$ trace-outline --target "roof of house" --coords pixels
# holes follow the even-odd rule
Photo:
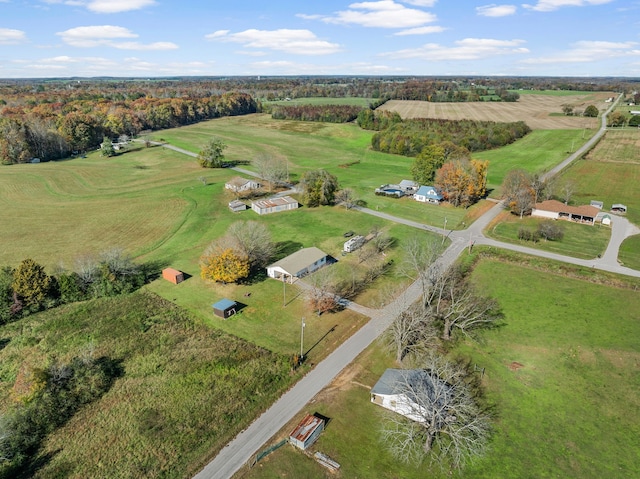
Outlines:
[[[626,205],[622,204],[613,204],[612,207],[612,209],[622,209],[626,210],[627,209]]]
[[[232,307],[236,306],[237,304],[236,302],[226,298],[220,300],[211,306],[215,309],[220,310],[225,310]]]
[[[409,180],[401,180],[399,184],[400,187],[405,188],[414,188],[418,187],[418,185],[415,181]]]
[[[393,369],[391,368],[386,370],[371,390],[371,394],[384,395],[392,395],[406,392],[406,388],[401,385],[405,384],[410,385],[410,390],[417,391],[428,391],[433,393],[434,387],[434,382],[444,386],[444,390],[448,393],[452,392],[453,388],[433,373],[427,370],[421,369],[414,369],[410,370],[402,369]]]
[[[241,187],[254,180],[252,180],[237,176],[233,178],[226,182],[226,185],[230,185],[236,187]]]
[[[268,266],[270,268],[275,267],[279,267],[288,272],[293,274],[328,256],[323,251],[316,247],[310,247],[308,248],[304,248]]]
[[[441,199],[443,198],[433,186],[420,186],[420,187],[415,194],[415,195],[422,196],[429,196],[435,198]]]
[[[556,200],[547,200],[540,203],[535,203],[535,209],[538,210],[560,213],[565,213],[595,218],[600,210],[593,206],[584,205],[578,206],[570,206]]]
[[[296,200],[289,196],[284,196],[282,197],[275,197],[258,201],[252,202],[252,205],[255,205],[262,209],[267,208],[289,204],[298,204],[297,200]]]

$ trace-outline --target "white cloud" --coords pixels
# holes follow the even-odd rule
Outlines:
[[[113,48],[129,50],[169,50],[176,49],[179,47],[171,42],[157,42],[149,44],[143,44],[136,42],[123,42],[115,41],[116,39],[131,38],[136,38],[140,36],[123,27],[108,25],[101,26],[90,26],[78,27],[57,33],[63,40],[67,44],[75,47],[88,48],[102,46],[108,46]]]
[[[26,41],[26,36],[24,31],[14,29],[0,28],[0,45],[9,45],[21,43]]]
[[[476,7],[476,11],[478,15],[482,16],[493,17],[500,17],[512,15],[516,13],[517,7],[513,5],[501,5],[492,4],[484,6]]]
[[[545,12],[554,11],[563,7],[571,6],[578,7],[607,4],[614,0],[539,0],[535,5],[525,4],[521,5],[525,8],[536,11]]]
[[[350,4],[348,10],[338,11],[332,16],[300,15],[302,18],[319,19],[327,23],[338,24],[351,24],[367,27],[390,28],[409,28],[422,26],[427,23],[431,23],[437,20],[436,15],[418,9],[408,8],[403,5],[392,0],[382,0],[378,1],[354,3]]]
[[[404,3],[416,6],[425,7],[433,7],[437,2],[437,0],[400,0]]]
[[[318,39],[315,34],[308,30],[296,29],[281,29],[268,31],[264,30],[251,29],[240,32],[231,34],[228,30],[221,30],[205,36],[208,39],[242,44],[246,48],[269,49],[293,54],[308,55],[323,55],[335,53],[341,50],[340,46],[337,44]]]
[[[444,27],[436,26],[423,26],[425,27],[420,27],[404,30],[394,33],[394,36],[421,35],[437,33],[440,33],[446,30]]]
[[[416,58],[431,61],[451,61],[474,60],[492,57],[499,55],[521,54],[528,53],[529,49],[519,46],[525,43],[523,40],[506,40],[484,39],[468,38],[455,42],[457,46],[452,47],[448,47],[433,43],[426,44],[421,47],[413,49],[406,49],[393,52],[384,53],[381,55],[396,58]]]
[[[84,7],[95,13],[117,13],[138,10],[156,4],[155,0],[70,0],[42,0],[48,4],[62,4],[72,6],[77,6]]]
[[[532,64],[576,63],[584,63],[600,61],[618,57],[629,56],[640,56],[640,49],[636,48],[639,43],[633,42],[584,41],[580,41],[571,45],[572,48],[559,52],[556,54],[544,57],[531,58],[521,61],[521,63]]]

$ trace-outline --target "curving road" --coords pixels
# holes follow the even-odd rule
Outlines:
[[[261,447],[289,421],[363,351],[387,329],[398,313],[419,298],[421,291],[419,283],[415,281],[393,302],[381,309],[376,310],[346,301],[346,307],[368,316],[372,319],[320,363],[289,390],[246,429],[239,434],[200,472],[196,475],[195,479],[228,479],[244,466]],[[619,246],[626,237],[640,233],[639,229],[624,218],[614,216],[611,239],[604,255],[593,260],[582,260],[544,251],[501,242],[485,237],[483,231],[503,209],[502,201],[498,203],[464,231],[446,230],[399,218],[371,209],[356,207],[359,211],[422,230],[426,230],[446,236],[451,240],[451,244],[436,262],[435,267],[449,267],[470,244],[487,245],[516,251],[527,254],[631,276],[640,277],[640,272],[620,266],[617,261]],[[564,161],[542,176],[546,179],[556,174],[594,145],[606,131],[606,117],[622,96],[603,114],[601,127],[597,134]],[[157,144],[194,157],[194,153],[166,144]],[[254,176],[259,175],[248,170],[233,168],[239,172]]]

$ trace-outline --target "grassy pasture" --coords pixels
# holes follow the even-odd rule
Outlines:
[[[521,220],[517,215],[513,215],[508,212],[503,212],[485,232],[488,236],[497,240],[578,258],[585,259],[594,259],[605,252],[611,233],[610,228],[599,224],[592,226],[563,221],[556,222],[564,231],[564,237],[557,241],[549,241],[541,240],[536,243],[518,239],[518,230],[522,227],[532,230],[537,230],[538,226],[543,220],[539,218],[525,217]]]
[[[634,236],[627,238],[620,247],[618,259],[623,265],[640,271],[640,235],[634,235]]]
[[[10,401],[11,388],[22,365],[40,366],[49,359],[56,358],[63,362],[82,353],[91,343],[96,358],[104,356],[119,362],[122,372],[102,398],[84,407],[65,425],[50,435],[32,462],[39,465],[28,477],[41,478],[64,477],[87,478],[175,478],[190,477],[260,412],[274,401],[295,378],[290,372],[289,359],[203,325],[169,303],[152,294],[136,293],[131,295],[70,305],[34,315],[4,326],[0,330],[3,346],[0,350],[0,406],[4,409]]]
[[[577,204],[587,204],[592,199],[604,201],[606,211],[615,203],[622,203],[628,206],[627,215],[628,219],[636,224],[640,224],[640,196],[637,191],[640,183],[640,130],[610,130],[594,149],[587,154],[584,160],[576,162],[563,172],[561,181],[566,179],[573,181],[576,185],[576,192],[572,201]]]
[[[640,308],[640,299],[634,290],[601,285],[491,260],[482,260],[474,270],[473,279],[485,292],[497,298],[506,316],[502,327],[482,333],[477,342],[467,341],[458,344],[451,354],[464,357],[486,370],[482,379],[488,402],[495,414],[493,438],[487,455],[462,471],[451,475],[436,468],[408,466],[394,462],[379,440],[379,419],[387,412],[369,402],[369,390],[387,367],[396,367],[391,357],[374,344],[356,362],[308,405],[307,412],[317,411],[333,419],[313,449],[321,451],[340,463],[342,477],[365,477],[375,479],[444,477],[484,478],[507,477],[530,478],[549,477],[590,478],[634,476],[639,456],[637,442],[640,426],[637,365],[640,360],[639,325],[635,312]],[[237,475],[246,479],[263,479],[275,477],[329,478],[328,473],[310,458],[287,446],[269,456],[250,471]],[[291,426],[281,432],[289,433]]]
[[[392,100],[379,107],[380,110],[388,110],[398,112],[402,118],[438,118],[456,120],[466,119],[475,120],[503,122],[524,121],[534,130],[567,129],[595,129],[599,127],[599,120],[595,118],[587,118],[575,116],[552,116],[553,113],[561,113],[563,104],[571,104],[574,108],[582,110],[592,103],[601,111],[605,111],[608,104],[603,101],[614,94],[605,92],[584,93],[572,91],[573,95],[528,94],[523,96],[516,102],[484,102],[440,103],[417,101]]]
[[[556,130],[535,130],[523,138],[514,143],[498,149],[474,153],[472,157],[489,161],[487,185],[491,191],[490,196],[495,197],[500,197],[500,188],[506,174],[513,169],[522,169],[531,173],[543,173],[551,169],[563,160],[585,142],[594,134],[596,130]]]

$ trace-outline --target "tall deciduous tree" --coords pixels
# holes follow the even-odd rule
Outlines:
[[[337,177],[324,170],[320,169],[306,172],[302,177],[300,182],[303,188],[304,200],[307,206],[312,207],[323,205],[329,205],[333,204],[335,198],[335,194],[339,187]]]
[[[270,190],[273,190],[273,187],[281,183],[288,181],[288,171],[287,160],[283,158],[279,158],[267,153],[259,153],[252,162],[260,177],[269,183]]]
[[[419,464],[425,459],[444,467],[450,464],[456,468],[460,468],[475,458],[484,454],[490,435],[490,418],[477,403],[472,389],[465,381],[465,371],[458,366],[435,354],[430,354],[422,361],[420,369],[402,371],[394,386],[394,393],[405,398],[409,414],[418,420],[412,420],[400,414],[389,414],[383,433],[385,442],[396,457],[405,462]]]
[[[51,277],[45,273],[44,267],[37,263],[31,259],[24,259],[14,272],[12,286],[13,290],[20,300],[22,300],[26,307],[40,307],[47,297],[49,293],[51,284]]]
[[[110,157],[115,155],[116,154],[111,139],[105,136],[102,143],[101,144],[101,152],[102,156]]]
[[[583,116],[588,117],[597,117],[599,113],[599,111],[597,107],[593,105],[588,105],[584,111]]]
[[[227,231],[227,237],[231,239],[230,246],[238,250],[244,254],[253,268],[260,268],[267,265],[274,255],[276,251],[276,247],[272,239],[270,232],[265,224],[255,221],[241,221],[232,224]]]
[[[469,206],[486,194],[486,179],[487,175],[488,161],[472,160],[455,160],[444,164],[436,173],[435,181],[435,185],[442,193],[445,199],[455,206]]]
[[[218,252],[205,253],[200,259],[201,273],[201,277],[206,280],[227,283],[233,283],[245,278],[249,275],[250,265],[248,259],[238,252],[231,248],[228,248]]]
[[[220,168],[223,166],[224,156],[224,151],[227,147],[223,140],[216,138],[211,138],[205,146],[199,153],[197,158],[200,165],[207,168]]]
[[[517,214],[522,218],[524,214],[531,210],[534,206],[536,199],[536,190],[532,182],[532,176],[527,172],[521,169],[516,169],[508,172],[502,184],[502,190],[504,199],[507,206],[513,213]]]
[[[422,185],[428,185],[433,183],[437,170],[443,166],[447,161],[460,160],[470,160],[470,153],[466,148],[458,146],[449,141],[433,144],[424,147],[416,157],[411,167],[411,173],[414,181]]]

